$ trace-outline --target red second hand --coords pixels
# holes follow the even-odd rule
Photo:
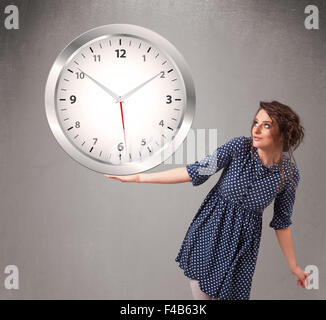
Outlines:
[[[122,101],[120,101],[120,106],[122,121],[124,134],[124,138],[126,150],[127,152],[127,148],[126,141],[125,132],[124,119],[123,114]]]

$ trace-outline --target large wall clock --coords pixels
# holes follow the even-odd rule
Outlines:
[[[151,169],[169,158],[183,142],[189,132],[195,112],[195,89],[189,68],[181,54],[170,42],[158,34],[146,28],[128,24],[110,24],[92,29],[82,34],[67,45],[56,59],[49,73],[45,90],[45,105],[47,118],[51,129],[57,141],[66,152],[75,160],[88,168],[98,172],[119,175],[133,174]]]

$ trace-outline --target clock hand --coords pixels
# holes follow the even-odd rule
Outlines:
[[[124,119],[123,114],[122,101],[120,101],[120,107],[121,113],[122,123],[123,127],[124,137],[126,152],[127,152],[127,148],[126,139],[125,132]]]
[[[120,96],[119,96],[109,89],[93,78],[84,71],[79,68],[76,69],[78,69],[82,72],[90,79],[104,90],[108,93],[114,98],[117,100],[120,99]]]
[[[145,85],[151,81],[159,75],[161,74],[161,70],[160,72],[148,80],[143,83],[132,90],[128,92],[122,96],[117,99],[116,103],[122,101],[123,101],[128,97]]]

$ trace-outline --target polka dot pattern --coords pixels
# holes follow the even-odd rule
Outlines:
[[[178,254],[175,260],[188,278],[199,280],[199,286],[201,290],[210,296],[222,300],[249,300],[252,280],[256,264],[260,243],[262,227],[262,215],[264,210],[274,199],[274,214],[269,226],[276,230],[288,227],[292,224],[291,218],[296,192],[300,177],[299,172],[295,164],[283,153],[282,166],[285,178],[285,183],[279,191],[275,191],[276,186],[281,182],[282,177],[278,164],[267,166],[261,162],[256,147],[251,155],[252,137],[239,136],[231,139],[201,160],[186,166],[189,175],[193,186],[198,186],[202,184],[213,174],[224,168],[216,185],[211,189],[199,208],[188,229]],[[293,192],[288,164],[292,166],[295,187]]]

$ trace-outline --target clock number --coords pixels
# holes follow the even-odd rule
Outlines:
[[[94,142],[93,146],[94,145],[97,143],[98,138],[93,138]]]
[[[169,104],[172,102],[172,97],[169,95],[166,96],[168,100],[166,103]]]
[[[117,148],[118,148],[119,151],[122,151],[124,149],[123,144],[123,142],[122,142],[120,143],[119,143]]]
[[[160,124],[163,128],[164,124],[164,121],[162,119],[159,123],[159,126]]]
[[[70,97],[71,104],[74,104],[76,101],[76,96],[72,95]]]
[[[142,139],[141,144],[142,146],[146,145],[146,139],[144,139],[146,138]]]
[[[165,72],[163,71],[161,71],[161,75],[160,78],[165,78]]]
[[[80,122],[78,121],[75,122],[75,127],[78,128],[80,128]]]
[[[93,55],[94,59],[94,62],[100,62],[101,60],[101,55]]]
[[[144,63],[146,60],[146,56],[145,55],[141,56],[144,58]]]
[[[126,58],[125,53],[126,55],[126,51],[123,49],[118,49],[114,51],[117,52],[117,58]],[[120,54],[120,51],[123,52],[121,56]]]
[[[77,78],[78,79],[84,79],[85,75],[83,72],[76,72]]]

